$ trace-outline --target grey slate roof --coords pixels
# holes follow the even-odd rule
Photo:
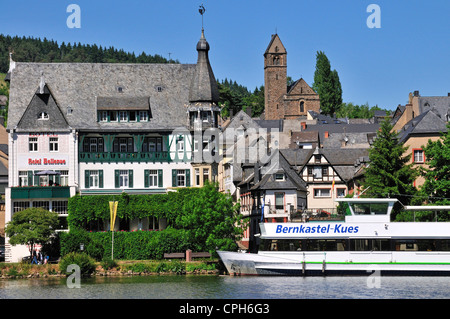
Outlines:
[[[196,65],[184,64],[105,64],[83,63],[26,63],[16,62],[16,66],[12,74],[10,92],[10,102],[8,118],[8,129],[14,128],[32,99],[38,87],[42,71],[46,83],[50,89],[62,113],[66,115],[68,125],[75,129],[100,131],[105,130],[153,130],[172,129],[186,126],[187,118],[185,105],[188,101],[189,91],[192,77],[195,71]],[[97,103],[98,97],[119,100],[125,98],[138,100],[144,97],[149,97],[152,117],[148,122],[130,123],[97,123]],[[118,92],[117,86],[123,87],[123,93]],[[72,109],[72,114],[67,114],[68,108]],[[160,92],[156,87],[163,87]]]
[[[204,36],[204,31],[202,30],[201,37],[197,45],[198,56],[197,65],[191,84],[189,96],[189,102],[194,103],[198,102],[202,102],[213,103],[217,105],[219,100],[219,93],[217,83],[213,71],[209,62],[208,53],[210,47]]]
[[[39,87],[36,91],[29,105],[28,105],[17,126],[17,131],[30,132],[39,132],[43,131],[47,132],[58,131],[56,132],[66,131],[70,131],[71,129],[66,119],[57,104],[48,86],[44,85],[41,93]],[[42,119],[38,117],[44,112],[48,117],[48,119]]]
[[[404,142],[411,136],[416,135],[439,136],[444,132],[447,132],[446,121],[440,114],[439,111],[434,108],[426,111],[413,119],[404,125],[403,129],[399,132],[398,136],[400,142]]]

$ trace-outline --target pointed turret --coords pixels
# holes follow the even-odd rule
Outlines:
[[[219,92],[217,83],[209,61],[208,52],[210,48],[209,44],[205,39],[203,27],[201,37],[197,44],[198,58],[194,75],[191,81],[189,96],[188,115],[189,113],[189,126],[193,129],[205,129],[211,127],[217,127],[220,110],[218,106],[219,98]]]
[[[219,93],[217,83],[215,78],[209,61],[208,54],[210,47],[204,35],[204,30],[202,29],[201,37],[197,44],[198,57],[197,64],[194,76],[191,83],[190,90],[189,101],[190,103],[203,102],[208,102],[212,104],[217,104],[219,100]]]

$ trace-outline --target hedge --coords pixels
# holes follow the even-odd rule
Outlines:
[[[191,244],[192,240],[189,238],[189,232],[182,229],[169,228],[161,231],[152,231],[114,232],[114,259],[135,260],[163,259],[164,253],[183,252],[188,249],[200,251],[205,248]],[[60,233],[61,256],[74,252],[81,252],[80,246],[83,244],[85,253],[99,261],[105,258],[111,258],[112,233],[110,231],[106,232],[90,232],[80,229],[73,229],[67,233]]]

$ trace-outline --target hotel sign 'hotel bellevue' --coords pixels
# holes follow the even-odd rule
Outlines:
[[[208,57],[209,45],[202,32],[197,45],[198,57],[197,64],[105,64],[83,63],[22,63],[12,61],[7,77],[10,81],[10,99],[7,130],[9,135],[9,186],[6,190],[6,202],[5,223],[9,222],[15,212],[31,207],[41,207],[59,213],[62,229],[67,229],[66,219],[68,199],[78,193],[83,195],[132,193],[139,194],[164,193],[176,187],[202,186],[205,179],[213,180],[217,174],[217,163],[192,162],[196,152],[206,148],[211,149],[207,141],[194,139],[203,135],[198,133],[210,128],[217,128],[220,109],[218,107],[219,94],[216,82]],[[129,229],[156,229],[164,227],[165,220],[130,220]],[[25,247],[11,246],[6,242],[6,261],[15,261],[30,253]]]

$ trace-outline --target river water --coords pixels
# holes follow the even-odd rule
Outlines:
[[[96,277],[81,280],[78,287],[73,287],[67,278],[0,280],[0,299],[175,299],[182,300],[205,299],[237,299],[241,300],[256,299],[427,299],[445,299],[450,298],[450,277],[371,277],[367,276],[351,277],[243,277],[200,275],[172,275],[168,276],[101,277]]]

